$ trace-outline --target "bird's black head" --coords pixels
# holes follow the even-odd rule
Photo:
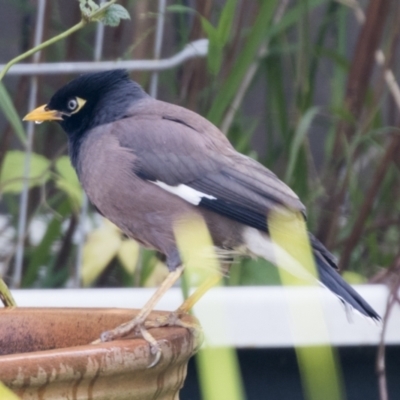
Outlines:
[[[98,126],[116,121],[125,117],[127,109],[137,101],[148,96],[137,83],[131,81],[126,71],[121,69],[86,74],[80,76],[70,82],[55,93],[47,104],[36,109],[25,116],[24,120],[41,122],[51,120],[57,120],[68,135],[72,152],[77,151],[84,136],[92,129]]]
[[[97,126],[115,121],[124,117],[127,109],[136,101],[141,99],[147,96],[140,86],[131,80],[125,70],[118,69],[103,72],[84,74],[73,80],[57,91],[46,105],[38,108],[27,115],[23,120],[31,120],[40,122],[50,120],[57,120],[69,136],[83,135],[86,131]]]

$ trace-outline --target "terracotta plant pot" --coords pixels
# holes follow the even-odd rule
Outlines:
[[[153,329],[150,331],[160,345],[162,352],[161,360],[155,367],[148,368],[154,357],[147,342],[140,338],[128,339],[94,345],[88,344],[98,338],[100,333],[129,320],[137,314],[139,310],[111,309],[15,308],[17,309],[0,309],[0,380],[22,398],[31,400],[70,399],[110,400],[125,399],[133,400],[158,399],[179,399],[179,391],[183,384],[186,374],[188,360],[196,351],[201,343],[200,335],[191,334],[188,329],[173,327]],[[150,318],[155,318],[166,313],[153,311]],[[194,323],[194,318],[186,315],[185,320]]]

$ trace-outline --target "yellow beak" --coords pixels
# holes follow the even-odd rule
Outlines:
[[[54,110],[46,110],[47,105],[43,105],[28,113],[23,119],[23,121],[35,121],[40,122],[54,120],[62,120],[62,114],[60,111]]]

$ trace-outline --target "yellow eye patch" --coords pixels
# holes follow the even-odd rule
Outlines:
[[[86,100],[79,97],[76,97],[68,101],[68,108],[70,108],[71,109],[70,114],[74,114],[78,112],[84,106],[86,102]]]

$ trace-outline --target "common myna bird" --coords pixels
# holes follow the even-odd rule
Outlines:
[[[180,276],[183,269],[174,234],[174,223],[189,215],[201,216],[206,223],[215,246],[220,252],[260,257],[274,261],[267,221],[270,210],[285,209],[305,214],[305,208],[296,194],[270,171],[256,161],[237,152],[218,128],[201,116],[187,109],[152,98],[121,69],[83,75],[75,79],[55,93],[48,103],[30,112],[23,120],[30,121],[56,120],[67,133],[71,162],[89,199],[101,214],[118,226],[123,232],[143,245],[157,250],[165,255],[170,274],[135,320],[102,335],[102,340],[111,340],[136,330],[148,338],[148,332],[143,329],[143,323],[158,299]],[[380,320],[379,316],[359,294],[340,277],[335,259],[321,243],[310,234],[310,239],[320,283],[338,296],[341,301],[373,320]]]

